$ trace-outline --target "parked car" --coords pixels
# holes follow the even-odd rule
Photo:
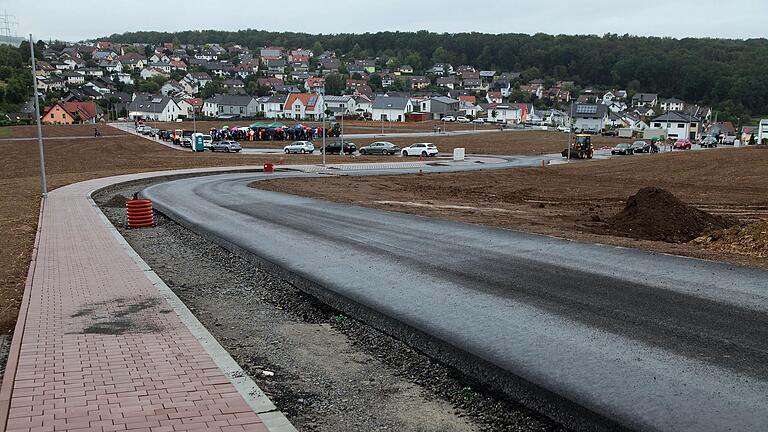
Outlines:
[[[453,116],[447,116],[443,118],[442,121],[447,122],[455,122],[456,120],[457,119]]]
[[[718,142],[717,138],[711,136],[707,136],[709,137],[704,138],[700,144],[701,148],[714,148],[718,146]]]
[[[438,149],[434,144],[430,143],[415,143],[408,147],[402,149],[401,153],[403,157],[414,156],[427,156],[431,157],[438,154]]]
[[[204,148],[209,149],[210,149],[213,141],[211,135],[205,134],[203,136],[203,140]]]
[[[651,150],[651,146],[648,142],[644,141],[635,141],[631,146],[633,153],[649,153]]]
[[[395,145],[390,142],[374,142],[367,146],[360,148],[359,153],[362,155],[371,154],[394,155],[400,150],[398,146]]]
[[[158,133],[158,137],[164,141],[169,141],[170,139],[171,131],[161,129]]]
[[[324,150],[326,154],[340,154],[342,150],[342,143],[339,141],[336,142],[328,143],[323,151],[321,147],[321,154]],[[356,144],[349,142],[343,142],[343,152],[346,154],[353,154],[357,149]]]
[[[146,126],[142,124],[138,125],[137,125],[135,129],[137,133],[142,133],[144,130]]]
[[[630,155],[634,154],[633,150],[631,145],[627,143],[620,143],[611,149],[611,154],[614,155]]]
[[[460,123],[469,123],[470,121],[467,117],[463,116],[460,116],[456,118],[456,121]]]
[[[609,130],[604,130],[602,133],[603,136],[618,136],[618,131],[617,131],[614,129],[607,129]]]
[[[310,154],[314,152],[315,148],[312,142],[306,141],[296,141],[289,144],[284,147],[284,151],[286,154],[293,153],[310,153]]]
[[[486,122],[485,118],[477,118],[472,121],[472,122],[476,124],[484,124]]]
[[[737,136],[725,136],[723,139],[722,144],[727,145],[734,145],[737,138]]]
[[[558,131],[566,133],[571,133],[571,128],[566,126],[561,125],[556,128]]]
[[[691,148],[691,142],[688,140],[682,139],[684,140],[679,140],[674,142],[673,147],[673,149],[684,150],[690,150]]]
[[[230,152],[240,152],[242,148],[238,142],[232,141],[227,140],[225,141],[216,141],[211,143],[210,150],[213,152],[220,151],[229,153]]]

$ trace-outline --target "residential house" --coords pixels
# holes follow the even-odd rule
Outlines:
[[[494,81],[495,78],[497,73],[496,71],[486,70],[482,71],[479,71],[479,75],[481,80],[484,82],[489,84]]]
[[[418,111],[424,113],[430,113],[433,120],[439,120],[449,115],[454,116],[459,115],[460,101],[458,100],[443,96],[435,97],[422,100],[418,102]]]
[[[202,112],[205,116],[212,117],[254,117],[259,111],[259,107],[258,103],[254,97],[246,95],[217,95],[204,101]]]
[[[287,98],[283,95],[278,95],[274,96],[265,96],[257,99],[259,116],[272,119],[281,118],[284,116],[284,108]]]
[[[122,63],[124,70],[142,70],[148,63],[147,58],[137,53],[129,53],[119,57],[118,60]]]
[[[456,76],[450,75],[452,76],[441,76],[436,79],[436,83],[438,86],[448,88],[452,90],[456,88],[458,83],[458,80]]]
[[[148,67],[158,69],[163,71],[164,73],[169,74],[172,72],[173,68],[170,62],[150,62]]]
[[[85,75],[72,71],[65,71],[61,76],[65,79],[68,85],[79,85],[85,83]]]
[[[379,121],[388,121],[405,122],[407,113],[413,112],[414,107],[410,98],[406,97],[386,96],[378,96],[373,102],[371,110],[372,114],[372,120]]]
[[[414,73],[414,70],[412,66],[405,64],[407,65],[402,65],[399,67],[397,72],[401,73],[399,74],[404,74],[409,75]]]
[[[487,113],[487,118],[491,121],[498,121],[500,120],[506,123],[521,124],[524,122],[522,112],[520,107],[510,104],[487,104],[484,108]]]
[[[409,79],[410,87],[413,89],[422,89],[428,87],[431,83],[430,79],[424,76],[410,76]]]
[[[141,78],[145,79],[149,79],[153,77],[163,77],[168,78],[170,73],[166,73],[164,70],[156,68],[146,68],[141,70],[140,74]]]
[[[454,73],[454,69],[451,64],[443,63],[438,63],[433,65],[429,72],[435,75],[442,76],[449,75]]]
[[[331,73],[338,73],[341,63],[339,59],[335,58],[332,58],[324,58],[319,60],[317,66],[317,67],[323,75]]]
[[[343,115],[346,116],[355,114],[356,103],[352,96],[325,96],[324,101],[325,107],[324,112],[330,111],[333,116]]]
[[[186,81],[200,89],[205,87],[209,83],[213,80],[208,73],[202,72],[193,72],[187,74],[183,80]],[[198,92],[196,90],[193,94]]]
[[[49,107],[45,107],[41,122],[44,124],[95,124],[98,119],[99,113],[99,108],[95,102],[90,101],[88,102],[58,102]]]
[[[169,63],[172,69],[172,70],[186,72],[188,68],[187,64],[184,62],[180,60],[171,60]]]
[[[661,111],[684,111],[685,107],[685,102],[679,99],[673,97],[673,98],[662,99],[660,102]]]
[[[68,69],[73,70],[85,67],[86,65],[85,61],[82,58],[73,56],[66,55],[61,58],[61,62],[66,65]]]
[[[127,107],[128,115],[132,120],[141,119],[155,121],[174,121],[180,118],[186,118],[187,112],[176,104],[173,98],[166,96],[146,94],[139,94],[134,99]]]
[[[392,86],[395,84],[397,77],[393,74],[385,74],[381,76],[381,80],[382,86],[383,88],[387,88]]]
[[[501,92],[502,91],[489,91],[486,95],[486,99],[488,103],[496,104],[500,104],[503,103],[503,96]]]
[[[260,49],[260,56],[262,63],[266,64],[272,60],[276,60],[282,58],[285,51],[285,49],[281,47],[276,47],[272,46],[270,47],[265,47]]]
[[[372,113],[373,102],[368,96],[364,95],[353,95],[352,97],[355,104],[354,113],[359,116],[366,117],[370,117]]]
[[[609,115],[609,111],[606,105],[602,104],[586,104],[576,103],[569,112],[572,124],[576,131],[593,132],[595,133],[604,131]]]
[[[317,120],[323,117],[324,100],[323,95],[312,93],[300,93],[296,94],[289,94],[284,109],[284,117],[299,120]]]
[[[533,97],[537,98],[541,98],[543,95],[544,88],[542,84],[536,83],[529,83],[531,84],[520,85],[520,91]]]
[[[175,96],[180,93],[185,93],[185,88],[178,81],[170,80],[163,84],[163,85],[160,89],[160,93],[164,96],[169,96],[167,95]]]
[[[507,79],[496,79],[491,82],[488,87],[488,91],[499,91],[503,97],[510,97],[512,91],[512,87],[511,82]],[[486,81],[482,81],[485,83]]]
[[[242,80],[238,79],[228,79],[223,81],[223,88],[229,92],[227,93],[234,94],[245,94],[245,84]]]
[[[308,92],[312,93],[325,94],[325,79],[317,77],[312,77],[305,80],[305,88]]]
[[[116,60],[104,60],[99,63],[99,67],[105,69],[109,73],[121,73],[123,70],[123,64]]]
[[[636,93],[632,98],[632,106],[640,108],[651,108],[655,107],[658,103],[658,94],[646,93]]]
[[[650,122],[652,128],[666,130],[668,138],[677,139],[686,139],[697,140],[701,139],[702,123],[701,119],[682,112],[669,112],[654,118]]]
[[[284,78],[286,69],[286,61],[282,58],[268,60],[266,64],[267,66],[266,74],[269,76],[279,78]]]
[[[114,80],[121,83],[129,85],[133,85],[134,81],[130,73],[117,73],[113,75]]]
[[[356,60],[353,65],[353,66],[361,69],[368,74],[372,74],[376,71],[375,60],[371,59],[365,59],[361,60]],[[351,70],[350,68],[350,73],[352,73]]]

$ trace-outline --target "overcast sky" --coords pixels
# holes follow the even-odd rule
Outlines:
[[[768,0],[647,0],[640,2],[625,2],[613,0],[468,1],[464,0],[421,1],[405,0],[293,0],[289,1],[229,0],[133,0],[125,2],[86,0],[0,0],[0,14],[4,9],[18,21],[17,33],[22,37],[32,33],[36,39],[60,39],[70,41],[96,38],[114,33],[144,30],[171,31],[195,29],[239,30],[249,28],[276,31],[297,31],[313,33],[372,32],[387,30],[410,31],[424,29],[437,32],[462,32],[473,31],[495,33],[601,34],[608,33],[681,37],[706,37],[751,38],[768,36]]]

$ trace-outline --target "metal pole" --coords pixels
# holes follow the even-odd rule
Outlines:
[[[571,160],[571,146],[572,134],[573,124],[572,117],[574,104],[572,99],[571,101],[571,105],[568,117],[568,127],[569,133],[567,147],[567,161],[570,162]]]
[[[42,195],[43,197],[47,197],[47,184],[45,167],[44,148],[43,144],[40,111],[36,73],[36,64],[34,50],[34,44],[32,34],[29,35],[30,46],[33,81],[33,89],[36,113],[37,130],[40,162],[41,177]]]
[[[325,113],[323,113],[322,116],[322,164],[324,168],[326,165],[326,138],[325,117]]]
[[[193,107],[192,113],[193,119],[193,133],[196,133],[196,118],[194,106]]]
[[[345,108],[342,108],[341,125],[341,129],[340,133],[341,137],[341,145],[340,156],[344,156],[343,146],[345,141],[344,140],[344,118],[346,110]]]

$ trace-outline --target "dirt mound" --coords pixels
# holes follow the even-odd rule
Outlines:
[[[126,207],[126,201],[129,199],[120,194],[118,194],[111,197],[107,202],[103,204],[104,207],[115,208],[121,208]]]
[[[718,251],[758,257],[768,257],[768,220],[763,220],[744,226],[737,226],[727,229],[721,230],[717,230],[697,238],[693,242],[705,248]]]
[[[608,226],[613,230],[634,238],[675,243],[691,241],[708,231],[730,227],[734,225],[734,221],[704,212],[686,204],[669,192],[660,188],[648,187],[640,190],[628,199],[625,209],[607,220]]]

